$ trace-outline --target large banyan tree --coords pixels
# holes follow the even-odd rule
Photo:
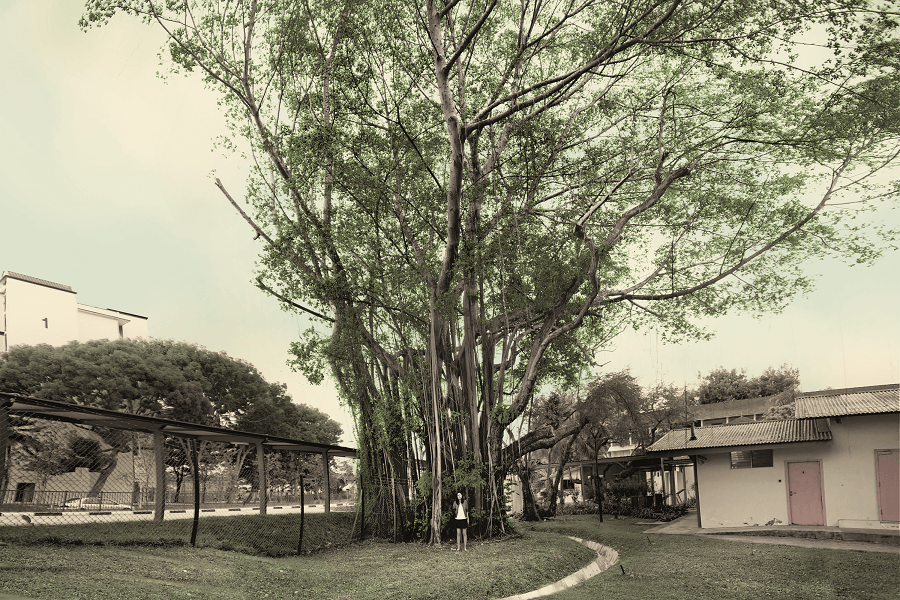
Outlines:
[[[625,326],[654,326],[670,340],[704,335],[695,319],[739,309],[755,314],[778,310],[811,285],[801,266],[813,255],[835,254],[851,262],[873,261],[894,233],[862,228],[849,218],[894,194],[889,175],[898,155],[897,13],[867,0],[697,0],[448,0],[89,0],[81,26],[89,29],[124,11],[166,31],[172,69],[194,72],[219,93],[237,147],[246,149],[254,168],[241,202],[225,180],[215,182],[263,244],[255,283],[286,307],[309,315],[311,326],[291,348],[293,365],[314,382],[329,372],[356,418],[364,487],[380,480],[412,479],[431,525],[421,535],[439,541],[442,507],[452,487],[472,487],[473,516],[493,528],[502,509],[504,478],[518,455],[552,445],[572,432],[552,423],[517,437],[510,433],[543,385],[573,387],[600,348]]]

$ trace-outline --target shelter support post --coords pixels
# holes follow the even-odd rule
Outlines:
[[[302,553],[303,536],[304,532],[305,511],[304,506],[305,502],[304,481],[303,476],[300,476],[300,506],[301,510],[300,521],[300,532],[297,550],[298,555]]]
[[[8,419],[9,411],[8,406],[4,404],[0,408],[0,504],[5,502],[6,489],[8,480],[7,473],[7,450],[9,443],[9,434]]]
[[[259,514],[264,516],[267,512],[267,492],[266,467],[264,449],[262,441],[256,442],[257,454],[258,479],[259,489]]]
[[[330,489],[330,472],[329,468],[328,455],[327,451],[322,452],[324,476],[325,494],[325,505],[324,507],[325,513],[330,513],[331,500]]]
[[[695,494],[697,513],[697,524],[698,528],[702,528],[700,498],[698,474],[698,455],[692,455],[691,457],[693,465],[694,476]]]
[[[666,504],[668,494],[666,482],[666,473],[665,469],[664,458],[660,458],[660,469],[663,501],[663,504]]]
[[[196,538],[199,524],[200,506],[200,480],[199,471],[198,448],[200,441],[195,439],[191,441],[191,457],[193,480],[194,508],[194,512],[191,537],[191,545],[196,547]]]
[[[154,520],[164,520],[164,515],[166,489],[165,476],[165,460],[164,437],[163,432],[161,430],[153,432],[154,463],[155,471],[154,517]]]

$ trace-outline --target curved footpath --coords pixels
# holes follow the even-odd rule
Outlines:
[[[618,553],[613,549],[595,542],[574,537],[566,536],[594,550],[598,557],[585,567],[563,579],[539,589],[526,593],[509,596],[500,600],[528,600],[546,596],[576,585],[606,570],[618,561]]]

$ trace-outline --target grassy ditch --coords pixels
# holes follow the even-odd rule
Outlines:
[[[198,600],[290,599],[343,600],[483,600],[527,592],[560,579],[589,563],[595,556],[594,552],[568,538],[551,533],[532,532],[495,541],[470,543],[468,552],[455,552],[455,544],[433,547],[421,544],[378,543],[370,540],[345,547],[302,556],[271,558],[205,548],[175,547],[10,545],[0,547],[0,591],[41,600],[121,600],[189,599]]]
[[[595,515],[565,517],[526,526],[534,531],[553,532],[594,540],[616,549],[620,559],[618,564],[583,584],[554,595],[553,600],[633,600],[637,598],[659,599],[730,600],[782,599],[786,600],[855,599],[896,599],[900,583],[900,553],[879,553],[755,544],[677,535],[646,535],[641,533],[650,526],[637,524],[637,519],[615,519],[608,517],[600,524]]]

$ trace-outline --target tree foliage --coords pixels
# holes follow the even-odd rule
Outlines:
[[[566,427],[515,444],[506,433],[544,385],[573,389],[594,356],[622,327],[654,325],[669,340],[706,335],[695,319],[741,309],[756,314],[779,310],[812,284],[801,265],[811,257],[834,254],[852,263],[876,260],[884,245],[849,217],[895,191],[872,177],[895,166],[898,150],[897,12],[859,0],[756,3],[666,0],[503,3],[491,0],[357,2],[88,0],[81,27],[101,25],[121,11],[165,29],[172,69],[197,74],[216,92],[232,127],[222,144],[246,148],[254,165],[242,207],[219,179],[215,183],[262,241],[256,284],[288,309],[307,313],[314,324],[292,347],[294,365],[315,382],[328,370],[355,414],[365,481],[416,475],[421,442],[429,476],[431,540],[439,540],[444,474],[468,456],[488,474],[473,504],[497,524],[503,476],[520,452],[552,444],[570,433]],[[820,27],[836,57],[823,65],[793,66],[800,35]]]
[[[328,416],[311,407],[293,402],[284,385],[268,383],[250,363],[192,344],[160,340],[101,340],[84,343],[72,342],[60,347],[45,345],[15,347],[0,356],[0,390],[64,402],[71,402],[113,410],[202,424],[224,426],[251,432],[327,444],[337,443],[341,434],[341,426]],[[42,441],[23,432],[17,439],[43,473],[49,473],[53,463],[70,472],[93,439],[75,436],[70,447],[50,454]],[[90,493],[98,493],[116,466],[118,452],[140,452],[140,441],[129,431],[94,426],[94,431],[111,447],[103,452],[103,460],[87,466],[102,473]],[[242,469],[255,468],[255,458],[247,447],[240,447],[219,458],[231,466],[235,485]],[[179,451],[171,454],[170,467],[183,474],[190,465],[191,448],[189,440],[177,437],[170,444]],[[198,450],[202,463],[222,450],[219,444],[205,443]]]
[[[535,401],[534,415],[529,422],[532,429],[542,427],[549,423],[559,427],[561,419],[578,424],[569,436],[561,439],[547,451],[537,453],[548,463],[548,512],[552,515],[556,513],[556,501],[561,478],[567,464],[574,460],[593,460],[594,466],[591,492],[596,501],[601,503],[603,495],[598,487],[606,471],[601,472],[598,460],[611,444],[635,445],[634,454],[639,454],[654,442],[659,435],[684,419],[685,411],[683,391],[670,384],[660,384],[647,389],[642,388],[638,380],[626,369],[598,376],[583,387],[577,400],[556,391]],[[538,511],[525,510],[526,517],[536,518]],[[520,464],[525,466],[530,458],[527,454]],[[522,498],[534,498],[529,489]],[[519,478],[525,486],[529,484],[530,479]],[[583,487],[589,483],[582,481]]]
[[[696,392],[700,404],[706,404],[743,399],[775,396],[784,393],[796,392],[800,385],[799,373],[798,369],[785,364],[777,369],[769,367],[758,377],[748,378],[744,369],[739,372],[735,369],[728,370],[722,366],[711,370],[706,376],[700,376],[701,382]]]

